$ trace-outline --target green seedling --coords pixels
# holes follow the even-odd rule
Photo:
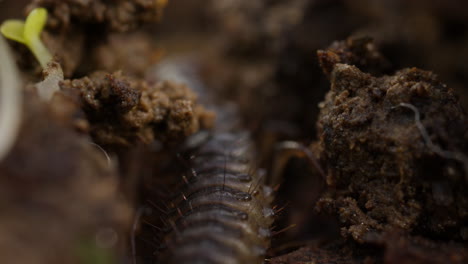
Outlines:
[[[36,8],[30,12],[25,22],[18,20],[13,19],[5,21],[0,27],[0,32],[7,38],[21,43],[27,46],[31,51],[39,62],[42,67],[46,68],[47,64],[52,60],[52,56],[46,47],[45,47],[40,38],[40,35],[45,25],[47,18],[47,10],[44,8]]]

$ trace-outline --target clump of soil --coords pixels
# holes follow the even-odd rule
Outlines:
[[[32,93],[26,93],[23,124],[16,144],[6,159],[0,162],[0,205],[1,209],[0,226],[0,252],[2,263],[82,263],[91,257],[95,254],[108,257],[120,255],[125,241],[124,237],[120,236],[130,220],[130,209],[127,203],[122,200],[118,190],[117,171],[108,162],[103,152],[86,137],[72,130],[65,120],[70,120],[68,115],[78,111],[71,103],[55,98],[53,107],[43,104]]]
[[[366,23],[361,28],[356,28],[354,33],[373,36],[380,49],[389,58],[396,69],[411,66],[432,70],[438,74],[440,78],[460,95],[460,99],[465,106],[468,102],[467,83],[466,73],[468,69],[461,58],[468,56],[468,22],[464,11],[468,7],[467,3],[453,0],[445,1],[432,0],[428,1],[418,0],[410,2],[400,0],[392,1],[379,1],[359,0],[357,1],[345,1],[354,16],[365,19]]]
[[[452,153],[468,153],[468,123],[465,114],[452,90],[438,80],[436,74],[414,68],[400,70],[391,76],[376,77],[361,71],[356,66],[339,63],[330,66],[331,61],[340,61],[333,49],[322,53],[325,73],[330,72],[331,89],[322,103],[317,127],[319,138],[318,153],[327,171],[327,182],[329,189],[322,197],[317,206],[319,210],[337,214],[342,224],[342,235],[361,243],[368,241],[389,229],[403,229],[406,233],[417,234],[425,237],[442,239],[466,240],[466,224],[468,220],[468,197],[465,164],[440,153],[428,142],[415,120],[415,115],[411,107],[419,112],[421,119],[420,123],[427,132],[434,145]]]
[[[51,13],[51,17],[47,20],[48,27],[61,30],[67,30],[73,23],[75,27],[78,24],[99,25],[109,30],[122,32],[134,29],[144,23],[153,22],[159,20],[162,15],[162,11],[166,4],[167,0],[125,0],[111,1],[95,0],[91,1],[75,0],[69,0],[65,1],[59,0],[34,0],[26,9],[31,10],[37,7],[44,7]]]
[[[311,149],[319,157],[326,174],[326,187],[317,203],[310,199],[309,209],[314,204],[318,215],[308,215],[310,229],[315,225],[325,228],[325,223],[337,218],[341,229],[341,238],[337,237],[329,230],[327,235],[316,231],[314,241],[323,241],[270,260],[274,263],[328,263],[332,261],[338,263],[465,263],[468,259],[466,248],[466,226],[468,211],[467,175],[468,129],[466,116],[454,92],[439,80],[435,74],[415,68],[403,69],[391,75],[382,75],[389,70],[389,64],[369,38],[352,37],[344,41],[336,41],[326,50],[318,50],[318,57],[323,71],[331,83],[331,88],[320,106],[320,113],[317,125],[318,141],[312,144]],[[315,167],[308,175],[312,178],[320,178]],[[300,175],[299,171],[290,166],[288,174]],[[419,120],[414,116],[417,112]]]
[[[155,47],[150,35],[142,32],[137,32],[133,33],[113,33],[108,35],[105,42],[101,42],[93,48],[90,61],[84,62],[88,64],[84,68],[97,69],[108,72],[121,71],[127,75],[140,78],[145,77],[145,74],[152,65],[156,64],[163,51],[160,49]]]
[[[90,124],[90,132],[96,142],[103,145],[126,146],[140,142],[149,144],[156,139],[167,142],[180,140],[192,134],[202,128],[208,128],[212,125],[214,116],[212,112],[207,111],[204,107],[197,103],[197,97],[194,92],[185,85],[166,81],[157,83],[149,83],[145,81],[125,76],[120,72],[110,74],[103,72],[96,72],[84,78],[63,81],[60,85],[63,91],[78,92],[82,105]]]
[[[280,1],[261,0],[257,1],[242,1],[214,0],[211,8],[214,15],[220,23],[225,41],[226,49],[233,54],[248,54],[256,56],[263,55],[271,55],[279,51],[282,45],[282,35],[294,25],[300,22],[304,14],[303,9],[307,6],[308,0]]]
[[[65,1],[55,0],[37,0],[30,3],[26,10],[28,12],[37,7],[45,7],[49,13],[45,32],[42,36],[44,43],[61,64],[66,77],[71,77],[77,74],[83,76],[97,69],[113,71],[126,70],[128,74],[142,76],[142,68],[154,63],[156,56],[151,56],[152,43],[147,36],[143,38],[144,34],[124,35],[125,43],[133,42],[132,48],[122,49],[122,35],[117,35],[136,30],[145,24],[160,21],[167,0],[154,1],[150,0],[116,1],[92,1],[70,0]],[[17,50],[21,52],[20,64],[23,69],[36,73],[40,72],[39,66],[28,50],[23,45],[15,45]],[[109,56],[109,52],[113,52],[113,56]],[[122,56],[129,56],[124,60]],[[140,55],[145,52],[145,56]]]
[[[348,248],[343,247],[343,245],[324,246],[314,245],[312,246],[304,247],[297,250],[291,253],[276,257],[271,259],[270,263],[278,264],[297,263],[312,263],[323,264],[327,263],[346,264],[353,264],[362,263],[362,259],[359,260],[354,258],[352,255],[352,251]]]
[[[329,76],[337,63],[342,63],[356,66],[363,71],[375,75],[380,75],[388,70],[390,66],[388,61],[378,50],[370,37],[350,37],[344,41],[335,41],[325,50],[318,50],[317,54],[320,65],[325,75]]]
[[[451,242],[432,241],[425,238],[405,235],[395,229],[391,232],[385,233],[379,241],[374,241],[379,246],[371,245],[367,245],[367,247],[360,247],[341,241],[330,243],[316,243],[299,249],[288,254],[272,258],[269,262],[278,264],[297,263],[307,263],[326,264],[330,263],[343,264],[361,263],[368,264],[378,263],[395,264],[402,263],[406,264],[413,263],[428,263],[432,264],[441,263],[450,263],[459,264],[466,263],[468,256],[466,248],[458,244]],[[383,253],[380,249],[384,249]]]
[[[460,264],[468,262],[468,251],[462,245],[451,242],[432,241],[421,237],[414,237],[402,234],[401,232],[394,232],[392,233],[388,233],[384,235],[382,243],[385,248],[385,253],[382,260],[386,263],[398,264],[423,263],[455,263]]]

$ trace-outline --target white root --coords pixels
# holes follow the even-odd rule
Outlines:
[[[420,117],[420,113],[418,109],[414,105],[406,103],[400,103],[399,106],[407,108],[413,111],[414,113],[415,124],[419,131],[427,147],[432,151],[438,155],[446,159],[450,159],[455,160],[463,164],[464,166],[466,180],[468,181],[468,157],[460,152],[454,152],[441,149],[440,146],[434,144],[429,135],[427,131],[421,122]]]
[[[93,142],[88,142],[93,146],[97,148],[97,149],[103,153],[107,161],[107,164],[109,168],[112,168],[113,166],[112,160],[107,152],[99,145]]]
[[[22,91],[21,82],[16,64],[11,54],[12,54],[3,37],[0,37],[0,56],[1,60],[0,65],[0,161],[4,159],[11,149],[15,142],[18,135],[22,117]]]

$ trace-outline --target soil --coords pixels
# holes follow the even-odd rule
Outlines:
[[[322,67],[331,81],[331,90],[320,105],[321,109],[317,126],[319,140],[313,147],[327,169],[327,183],[329,188],[318,201],[317,210],[336,214],[341,223],[341,236],[362,244],[368,243],[372,244],[381,239],[391,253],[383,258],[386,262],[392,263],[406,258],[405,254],[411,255],[407,261],[442,263],[447,261],[443,252],[435,258],[420,255],[419,251],[430,250],[417,248],[430,247],[438,243],[430,241],[421,242],[412,236],[399,238],[394,242],[381,238],[382,233],[391,233],[398,229],[403,234],[419,235],[427,238],[466,242],[466,228],[468,204],[466,160],[467,147],[467,120],[464,112],[452,90],[438,80],[433,73],[413,68],[400,70],[391,76],[376,77],[362,71],[355,66],[379,72],[382,61],[371,45],[363,45],[367,48],[356,49],[354,41],[335,43],[327,50],[318,52]],[[451,263],[461,263],[467,260],[463,250],[453,250]],[[400,256],[393,250],[394,244],[408,250]],[[420,121],[414,118],[417,111]]]
[[[314,263],[327,263],[348,264],[361,263],[361,261],[355,260],[352,256],[351,251],[341,247],[343,245],[334,245],[323,248],[324,247],[315,246],[305,247],[291,253],[281,256],[272,259],[271,262],[277,264],[295,263],[299,264]]]
[[[213,125],[214,114],[206,110],[200,105],[196,103],[196,95],[185,85],[166,81],[152,84],[142,80],[123,76],[121,72],[110,74],[103,72],[95,72],[86,77],[80,79],[66,80],[60,83],[62,91],[70,93],[78,93],[84,111],[90,124],[90,133],[98,144],[110,146],[128,146],[136,142],[150,143],[157,139],[163,141],[175,141],[192,134],[201,128],[206,129]]]
[[[153,22],[159,20],[162,14],[162,11],[167,2],[166,0],[158,0],[154,1],[150,0],[114,1],[111,2],[98,0],[99,1],[73,0],[62,1],[58,0],[33,0],[27,8],[27,12],[37,7],[44,7],[48,9],[51,15],[47,23],[49,28],[65,31],[75,23],[96,25],[101,26],[109,30],[122,32],[134,29],[146,22]]]
[[[319,202],[319,208],[335,207],[342,222],[349,226],[342,230],[343,235],[349,235],[359,242],[364,242],[367,235],[392,227],[396,227],[431,237],[442,237],[458,240],[462,239],[462,230],[465,226],[468,209],[466,205],[467,198],[464,166],[446,156],[439,155],[427,143],[415,123],[413,111],[399,104],[404,103],[409,104],[416,108],[422,117],[421,124],[429,133],[430,140],[439,146],[444,146],[445,151],[466,153],[466,134],[468,122],[453,92],[438,80],[432,73],[414,68],[401,70],[394,75],[377,78],[363,72],[354,66],[336,63],[330,75],[331,89],[322,105],[318,125],[320,157],[328,170],[327,177],[327,184],[334,187],[332,192],[338,197],[331,202],[326,194]],[[453,203],[455,210],[451,211],[449,206]],[[437,164],[437,170],[430,165]]]
[[[458,1],[350,0],[183,0],[88,1],[84,0],[33,0],[28,1],[0,1],[0,16],[3,20],[40,6],[48,9],[49,17],[41,39],[54,56],[53,70],[63,70],[63,76],[57,76],[59,89],[50,100],[44,100],[38,89],[53,82],[38,83],[51,74],[51,68],[42,69],[25,45],[9,41],[20,71],[23,99],[22,124],[14,146],[0,164],[0,261],[4,263],[155,263],[155,254],[165,242],[158,239],[164,220],[174,194],[185,198],[183,191],[167,188],[197,175],[191,161],[198,159],[191,151],[210,135],[219,135],[234,128],[249,132],[257,148],[254,167],[267,183],[273,181],[275,222],[270,232],[272,236],[266,259],[273,263],[468,263],[468,121],[465,110],[468,105],[468,33],[467,5]],[[201,158],[219,164],[209,152]],[[212,259],[209,251],[200,254]],[[286,151],[284,146],[297,146]]]

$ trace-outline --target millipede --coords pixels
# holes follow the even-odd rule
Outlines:
[[[248,133],[238,132],[219,132],[210,134],[208,138],[193,151],[193,157],[190,161],[193,173],[190,178],[184,178],[177,189],[179,193],[172,198],[168,205],[169,209],[165,218],[161,221],[165,226],[161,229],[163,233],[163,246],[157,254],[159,263],[262,263],[269,245],[271,236],[270,227],[273,222],[274,212],[270,205],[273,199],[273,190],[264,184],[264,177],[261,172],[254,170],[252,145]]]
[[[189,172],[178,180],[178,184],[173,189],[171,198],[164,202],[166,209],[160,221],[158,240],[160,246],[155,255],[158,263],[223,263],[227,264],[244,263],[263,263],[269,246],[272,234],[271,229],[275,213],[271,206],[274,198],[274,190],[266,185],[266,173],[255,166],[255,149],[249,133],[238,128],[235,111],[226,107],[214,107],[218,116],[218,123],[213,131],[202,131],[189,138],[184,156],[188,156],[183,162]],[[173,74],[174,69],[179,70],[188,68],[171,65],[172,75],[183,76],[186,83],[199,83],[192,74],[182,73]]]

